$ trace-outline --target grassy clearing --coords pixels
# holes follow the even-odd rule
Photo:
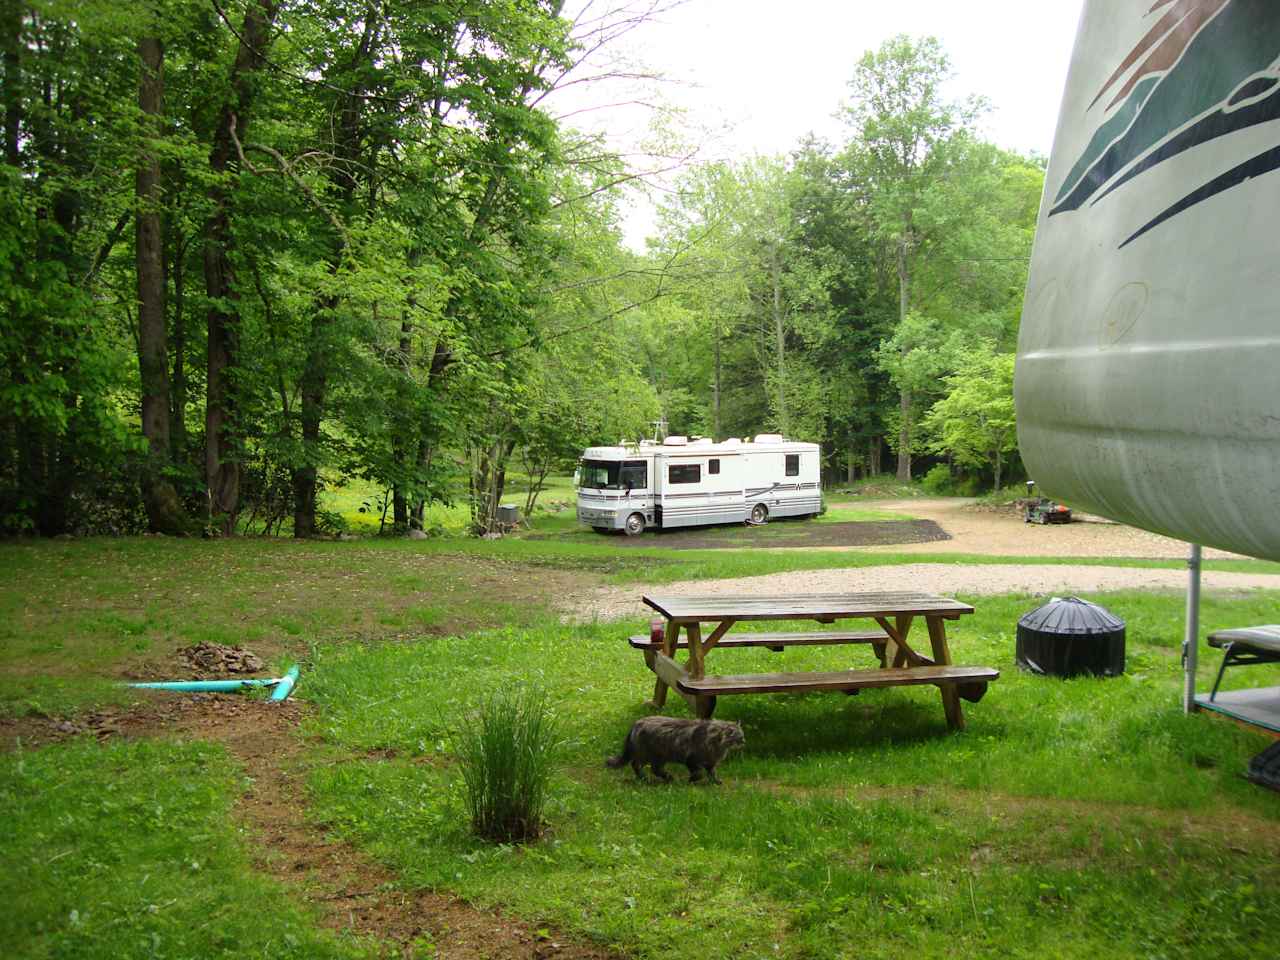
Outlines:
[[[824,523],[837,523],[871,521],[903,521],[915,519],[911,514],[895,511],[856,506],[848,503],[829,503],[826,512],[815,518],[813,522]]]
[[[952,633],[957,660],[998,665],[1004,674],[981,704],[966,707],[969,731],[948,736],[935,690],[890,690],[843,696],[724,698],[718,715],[744,723],[748,747],[724,766],[725,789],[636,785],[629,774],[603,770],[652,688],[651,676],[621,638],[638,625],[512,630],[422,644],[321,649],[308,691],[322,706],[315,729],[336,745],[393,759],[347,761],[312,773],[316,817],[394,867],[407,884],[437,886],[616,945],[637,956],[838,957],[855,941],[859,956],[1190,956],[1209,945],[1221,956],[1255,956],[1268,940],[1266,918],[1280,908],[1280,810],[1272,797],[1237,776],[1265,739],[1212,719],[1179,714],[1180,598],[1123,592],[1102,599],[1129,622],[1129,673],[1121,679],[1060,681],[1025,676],[1013,668],[1013,628],[1027,598],[982,598]],[[537,678],[556,698],[570,753],[549,804],[550,839],[525,848],[483,846],[470,838],[459,773],[445,747],[471,693],[509,682],[512,677]],[[858,656],[847,648],[720,653],[717,669],[835,668]],[[1205,628],[1269,618],[1280,596],[1206,600]],[[1232,683],[1280,683],[1280,668],[1255,668],[1230,678]]]
[[[255,873],[227,812],[242,784],[222,749],[206,744],[116,743],[104,746],[84,740],[0,756],[0,821],[8,825],[0,856],[0,943],[23,958],[225,957],[266,958],[356,958],[376,955],[370,945],[326,935],[275,885]]]
[[[1092,564],[1177,569],[1181,561],[872,553],[852,551],[682,550],[621,546],[611,538],[584,531],[581,539],[428,540],[372,539],[350,542],[309,542],[248,538],[226,541],[187,541],[162,538],[100,539],[66,542],[19,542],[0,545],[0,713],[62,713],[89,705],[126,702],[131,694],[117,682],[138,665],[162,662],[178,648],[201,641],[246,645],[280,665],[320,640],[402,640],[429,635],[451,635],[502,624],[532,625],[554,617],[549,605],[557,595],[605,581],[623,585],[751,576],[791,571],[933,562],[971,564]],[[1279,573],[1280,564],[1248,560],[1206,563],[1213,570]],[[570,513],[547,517],[549,524],[575,525]]]
[[[132,695],[117,682],[140,664],[165,662],[177,648],[203,641],[245,645],[279,665],[320,639],[397,639],[460,632],[503,623],[532,623],[544,618],[544,592],[564,589],[578,577],[461,553],[447,554],[406,541],[316,542],[300,543],[284,540],[181,541],[162,537],[0,545],[0,713],[60,713],[87,705],[127,701]]]
[[[103,684],[124,667],[200,638],[245,642],[271,656],[311,651],[300,694],[315,704],[308,724],[326,743],[312,752],[310,817],[384,861],[407,887],[429,886],[646,957],[838,957],[856,942],[859,956],[1166,957],[1267,955],[1265,921],[1280,909],[1280,806],[1237,774],[1265,741],[1221,720],[1179,714],[1181,596],[1133,592],[1097,598],[1129,622],[1129,671],[1123,679],[1061,682],[1025,676],[1012,667],[1014,625],[1032,597],[983,598],[950,632],[957,661],[994,664],[1004,672],[982,703],[966,707],[969,731],[949,736],[935,690],[914,688],[840,696],[724,698],[719,715],[744,722],[749,743],[721,768],[726,787],[648,786],[602,767],[652,691],[652,677],[622,639],[643,624],[561,627],[545,607],[555,592],[605,578],[629,582],[930,560],[927,555],[651,550],[549,541],[200,542],[142,538],[0,546],[0,690],[6,711],[72,709],[116,694]],[[11,827],[0,857],[0,892],[24,908],[0,917],[0,935],[23,956],[218,956],[233,949],[246,955],[359,956],[370,945],[332,939],[246,864],[227,810],[242,781],[221,750],[205,745],[72,743],[9,756],[0,763],[0,820]],[[462,777],[449,745],[476,696],[522,679],[543,684],[568,742],[547,803],[548,836],[532,846],[488,846],[471,837]],[[716,670],[824,669],[867,660],[866,650],[843,648],[718,652]],[[1280,593],[1205,597],[1203,630],[1274,620]],[[1228,686],[1280,683],[1280,667],[1229,673]],[[1022,558],[946,557],[943,562],[1033,562]],[[1205,656],[1201,684],[1207,686],[1217,658]]]

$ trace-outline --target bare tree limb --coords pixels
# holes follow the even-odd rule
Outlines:
[[[242,144],[237,133],[237,117],[231,113],[229,120],[229,132],[236,149],[238,157],[243,167],[256,175],[265,175],[266,172],[254,166],[246,156],[245,150],[254,150],[270,156],[276,163],[278,172],[294,183],[314,207],[324,215],[342,238],[345,247],[350,247],[350,236],[345,226],[329,208],[325,206],[308,184],[295,172],[291,163],[280,152],[269,146],[255,143]]]

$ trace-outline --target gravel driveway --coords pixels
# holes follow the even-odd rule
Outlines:
[[[562,608],[567,619],[574,621],[610,620],[649,616],[653,612],[639,601],[642,595],[653,592],[695,594],[703,596],[738,594],[750,595],[899,590],[906,588],[944,595],[987,595],[1017,593],[1043,596],[1127,589],[1184,590],[1188,580],[1185,570],[1077,565],[970,565],[935,563],[901,565],[801,571],[734,579],[686,581],[663,584],[600,588],[589,593],[566,597]],[[1280,589],[1280,575],[1205,571],[1201,574],[1203,590]]]
[[[1104,521],[1049,525],[1026,524],[1016,510],[987,510],[976,508],[973,500],[962,498],[923,498],[857,502],[857,506],[893,512],[937,522],[951,537],[943,542],[864,548],[876,552],[913,553],[964,553],[999,556],[1111,557],[1138,558],[1186,558],[1188,550],[1186,543],[1126,525]],[[1206,547],[1203,554],[1206,559],[1233,557],[1238,555]]]

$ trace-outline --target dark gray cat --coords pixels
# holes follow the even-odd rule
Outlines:
[[[698,782],[704,770],[712,783],[721,783],[714,770],[729,751],[744,744],[745,738],[739,723],[716,720],[698,720],[652,716],[637,720],[627,735],[621,755],[606,760],[606,767],[618,768],[629,762],[638,778],[643,779],[642,767],[647,763],[658,778],[670,783],[672,777],[663,769],[665,762],[683,763],[689,769],[689,783]]]

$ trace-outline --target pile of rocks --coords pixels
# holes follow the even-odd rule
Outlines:
[[[194,670],[204,674],[246,674],[259,672],[264,669],[264,664],[256,655],[240,647],[208,642],[202,642],[178,651],[178,656]]]

